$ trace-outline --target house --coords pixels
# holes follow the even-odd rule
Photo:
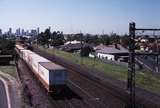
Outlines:
[[[75,53],[73,52],[80,52],[81,48],[85,47],[86,46],[91,47],[89,48],[93,48],[94,47],[90,44],[84,43],[80,44],[82,43],[68,43],[70,44],[66,44],[62,46],[61,47],[60,49],[64,51]]]
[[[66,41],[68,42],[64,43],[65,45],[72,44],[78,44],[82,42],[75,40],[73,41]]]
[[[123,62],[128,61],[128,57],[129,51],[120,45],[119,44],[111,45],[106,46],[101,44],[101,45],[95,47],[96,53],[96,57],[100,58],[101,59],[111,60],[116,61],[125,61]]]
[[[71,44],[72,43],[61,46],[61,50],[69,52],[79,52],[82,47],[82,44],[81,43]]]

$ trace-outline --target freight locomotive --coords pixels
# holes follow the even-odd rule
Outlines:
[[[48,92],[56,92],[61,90],[65,87],[67,80],[68,76],[67,75],[67,69],[50,61],[47,59],[31,51],[26,49],[22,46],[21,45],[17,45],[16,44],[15,49],[21,59],[25,61],[25,62],[29,67],[37,78]]]

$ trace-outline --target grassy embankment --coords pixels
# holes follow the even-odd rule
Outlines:
[[[124,67],[114,64],[116,65],[111,64],[107,64],[102,62],[98,60],[95,60],[91,58],[82,58],[79,56],[75,54],[69,53],[63,51],[43,48],[44,47],[38,47],[41,48],[43,50],[47,51],[48,53],[57,55],[58,56],[62,57],[67,60],[69,60],[75,63],[79,64],[84,65],[89,68],[92,69],[96,69],[101,71],[114,78],[121,80],[126,81],[127,77],[127,71],[128,71],[126,67]],[[160,93],[160,76],[158,76],[149,71],[145,69],[143,69],[139,71],[136,71],[136,85],[145,89],[153,92]]]
[[[14,77],[16,77],[16,67],[13,65],[7,65],[5,66],[0,66],[0,71],[4,73],[8,74]]]

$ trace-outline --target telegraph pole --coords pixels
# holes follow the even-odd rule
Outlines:
[[[130,23],[129,26],[129,31],[130,41],[129,50],[129,54],[128,69],[128,82],[127,87],[129,92],[130,98],[129,108],[135,108],[135,32],[136,28],[135,27],[135,23],[133,22],[134,23]]]

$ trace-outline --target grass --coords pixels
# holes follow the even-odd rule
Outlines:
[[[59,56],[65,59],[81,65],[83,65],[91,69],[96,69],[101,71],[107,74],[107,75],[117,79],[120,80],[126,81],[127,79],[127,75],[128,69],[119,65],[115,64],[115,65],[107,63],[102,62],[99,60],[93,60],[95,59],[85,57],[81,58],[79,55],[66,52],[55,49],[47,49],[39,46],[40,49],[44,50],[49,53],[52,54],[56,54],[54,55]],[[149,71],[145,69],[141,69],[143,70],[136,71],[136,85],[147,90],[152,91],[150,92],[160,93],[160,75],[156,75]]]
[[[8,65],[4,66],[0,66],[0,71],[10,75],[14,77],[16,77],[16,67],[13,65]]]

